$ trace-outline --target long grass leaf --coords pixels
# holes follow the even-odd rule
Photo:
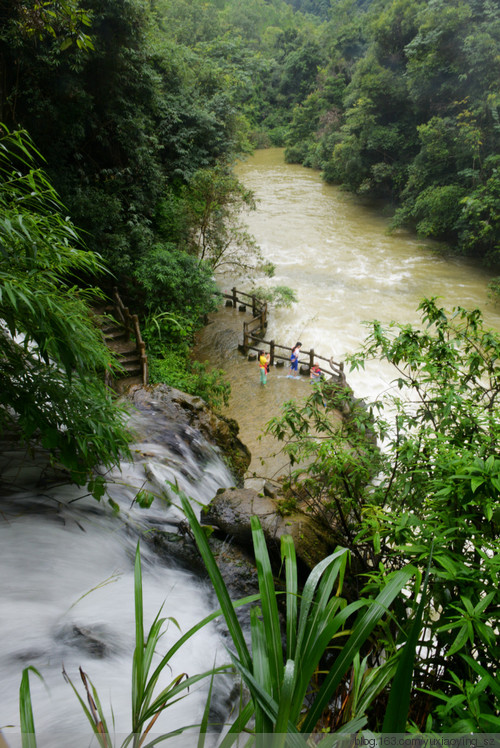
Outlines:
[[[204,533],[186,496],[181,491],[179,495],[183,509],[189,522],[198,547],[221,607],[232,641],[241,660],[249,670],[252,666],[251,657],[247,647],[243,633],[237,617],[226,586],[218,568]]]
[[[142,575],[140,555],[140,544],[138,541],[136,549],[134,571],[134,590],[135,612],[135,647],[133,656],[132,671],[132,723],[134,732],[136,732],[136,721],[138,720],[143,696],[144,679],[143,670],[144,638],[143,609],[142,584]]]
[[[340,602],[337,597],[331,600],[331,606],[327,607],[326,614],[328,621],[318,637],[313,640],[307,651],[306,657],[301,649],[300,659],[297,665],[297,680],[292,708],[292,718],[298,721],[308,687],[315,670],[329,643],[350,616],[360,608],[366,605],[366,601],[357,601],[348,605],[343,609],[335,613],[335,609],[339,606]]]
[[[382,732],[399,733],[405,732],[409,709],[413,674],[417,645],[419,640],[428,584],[433,553],[433,544],[432,544],[421,597],[410,633],[402,651],[397,669],[392,684],[382,728]]]
[[[30,666],[23,670],[21,679],[19,695],[20,722],[22,737],[22,748],[36,748],[36,741],[35,730],[30,687],[29,680],[29,671],[35,673],[39,678],[43,679],[39,672],[34,667]]]
[[[254,702],[258,702],[263,711],[266,713],[275,726],[278,718],[279,709],[278,704],[275,699],[265,692],[257,682],[250,671],[243,667],[236,657],[232,656],[233,662],[236,668],[240,673],[242,678],[252,695]],[[294,724],[288,721],[286,726],[287,740],[287,744],[296,748],[304,748],[304,741]]]
[[[214,673],[212,672],[210,679],[210,683],[204,710],[200,727],[197,748],[204,748],[206,740],[206,736],[208,729],[209,716],[211,703],[214,679]],[[215,668],[215,661],[214,666]]]
[[[243,707],[239,709],[238,716],[228,730],[224,737],[218,745],[218,748],[232,748],[235,742],[241,738],[241,734],[245,732],[248,724],[254,713],[254,704],[252,700]],[[244,743],[247,747],[247,736],[245,736]]]
[[[265,538],[258,518],[254,516],[251,519],[252,536],[258,576],[259,589],[261,594],[261,601],[268,657],[270,665],[270,671],[273,684],[272,693],[278,700],[281,687],[284,669],[281,630],[273,575]]]
[[[252,642],[253,676],[263,690],[272,696],[273,692],[273,686],[269,660],[268,651],[264,626],[260,618],[260,610],[254,607],[250,612],[251,638]],[[255,706],[255,729],[257,733],[267,733],[272,732],[273,723],[257,702]]]
[[[192,685],[204,679],[223,672],[227,671],[229,665],[225,665],[188,677],[177,676],[173,681],[158,694],[147,709],[141,715],[141,725],[154,716],[159,709],[163,709],[188,695],[185,691],[189,691]]]
[[[297,640],[297,649],[301,650],[303,646],[302,643],[308,632],[310,610],[313,602],[317,586],[326,570],[338,559],[343,555],[349,552],[345,549],[340,549],[329,556],[316,565],[310,573],[302,590]]]
[[[90,724],[99,744],[103,748],[109,748],[110,744],[107,737],[108,733],[107,727],[104,730],[104,735],[101,729],[98,722],[96,722],[95,717],[87,706],[84,700],[79,693],[74,684],[63,668],[63,676],[67,683],[68,682],[76,696],[85,715]],[[101,720],[105,726],[105,720]]]
[[[275,726],[275,733],[286,733],[288,725],[290,721],[290,713],[295,681],[295,662],[292,660],[287,660],[284,670],[283,682],[279,704],[279,708]]]
[[[300,730],[307,733],[312,732],[329,700],[350,666],[354,657],[368,637],[379,620],[386,612],[389,606],[407,583],[416,570],[410,565],[391,576],[386,585],[364,613],[359,617],[347,642],[339,655],[321,687],[319,692]]]
[[[305,626],[301,627],[300,633],[298,639],[298,648],[300,653],[301,659],[307,660],[309,657],[309,649],[315,643],[330,619],[329,608],[332,604],[336,606],[340,604],[340,600],[337,596],[332,602],[331,599],[332,590],[341,568],[346,563],[347,557],[347,551],[337,557],[333,557],[329,566],[325,570],[322,578],[319,583],[318,588],[311,605],[309,614],[305,622]]]
[[[285,562],[286,588],[286,655],[287,659],[294,659],[297,636],[298,585],[297,563],[294,544],[291,536],[287,535],[281,537],[281,557]]]
[[[223,610],[220,608],[211,613],[192,627],[176,641],[162,658],[146,685],[144,692],[144,699],[149,701],[153,690],[162,672],[177,651],[196,633],[209,623],[223,615]],[[233,608],[241,607],[260,600],[260,594],[255,594],[236,601],[232,601]]]

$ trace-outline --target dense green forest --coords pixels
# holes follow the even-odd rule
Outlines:
[[[188,362],[193,333],[218,302],[214,271],[228,263],[249,270],[265,260],[242,226],[241,211],[252,208],[253,197],[232,173],[235,159],[257,147],[284,146],[287,159],[322,171],[323,178],[370,199],[383,199],[393,211],[393,226],[407,225],[489,265],[493,279],[500,261],[500,9],[494,0],[37,0],[13,0],[0,7],[0,430],[19,425],[26,440],[36,438],[83,483],[95,462],[113,463],[129,444],[122,411],[114,406],[102,380],[111,360],[86,312],[116,285],[141,317],[154,381],[165,381],[219,404],[229,395],[220,375]],[[379,632],[379,648],[357,651],[343,713],[331,719],[332,731],[370,709],[372,728],[383,726],[388,686],[401,660],[411,677],[412,663],[403,644],[419,636],[424,602],[429,616],[421,634],[433,645],[421,647],[411,704],[399,704],[401,732],[408,722],[420,729],[466,732],[499,730],[498,643],[498,442],[499,340],[482,328],[481,317],[463,310],[453,321],[431,302],[423,303],[424,332],[404,326],[393,335],[376,325],[355,367],[374,355],[395,365],[401,385],[414,390],[417,411],[396,400],[397,430],[386,453],[352,448],[357,434],[375,431],[386,440],[391,428],[380,418],[375,426],[359,413],[333,433],[325,416],[323,395],[316,390],[304,411],[294,403],[268,427],[288,450],[292,466],[305,460],[311,469],[290,476],[290,502],[306,491],[314,511],[335,511],[345,524],[344,540],[363,575],[366,596],[382,594],[407,560],[418,568],[414,600],[397,602],[397,618]],[[428,597],[422,579],[433,541],[436,545]],[[322,442],[308,439],[311,429],[324,435]],[[267,711],[262,724],[273,723]]]

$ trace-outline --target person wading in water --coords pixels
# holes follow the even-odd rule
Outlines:
[[[266,354],[262,349],[259,353],[260,380],[260,384],[266,384],[267,380],[267,375],[269,367],[270,359],[270,353]]]
[[[298,371],[299,354],[302,344],[299,340],[293,348],[291,354],[290,360],[290,364],[291,374],[287,376],[291,378],[299,378]]]

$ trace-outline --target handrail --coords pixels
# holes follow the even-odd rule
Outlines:
[[[124,327],[128,341],[130,337],[131,331],[133,331],[136,343],[136,351],[141,363],[141,368],[142,384],[147,386],[148,380],[148,361],[146,353],[146,347],[141,335],[138,317],[136,314],[131,315],[128,308],[124,306],[123,302],[119,294],[117,287],[113,287],[113,291],[114,307],[118,318]]]
[[[243,323],[243,342],[240,348],[245,354],[248,350],[259,351],[263,346],[269,346],[270,360],[272,366],[276,360],[289,361],[292,348],[277,343],[273,340],[266,340],[261,337],[267,328],[267,302],[263,302],[250,294],[240,291],[233,287],[230,294],[223,292],[222,296],[227,299],[226,305],[236,307],[239,303],[243,312],[249,304],[241,296],[251,300],[252,310],[252,320]],[[333,374],[339,381],[340,386],[348,386],[344,370],[344,362],[334,362],[333,357],[327,358],[318,354],[311,348],[307,353],[308,359],[299,359],[298,364],[307,364],[311,369],[315,358],[328,363],[330,371],[320,366],[320,371],[330,376]],[[275,350],[287,351],[287,355],[282,355]],[[258,341],[258,345],[252,345],[252,341]],[[254,334],[258,328],[259,335]]]

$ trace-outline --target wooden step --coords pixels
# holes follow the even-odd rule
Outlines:
[[[142,371],[141,363],[138,359],[136,362],[131,361],[123,363],[124,362],[119,362],[128,375],[139,375]]]
[[[125,330],[122,328],[117,328],[104,333],[105,341],[113,342],[118,341],[127,341],[127,336]]]

